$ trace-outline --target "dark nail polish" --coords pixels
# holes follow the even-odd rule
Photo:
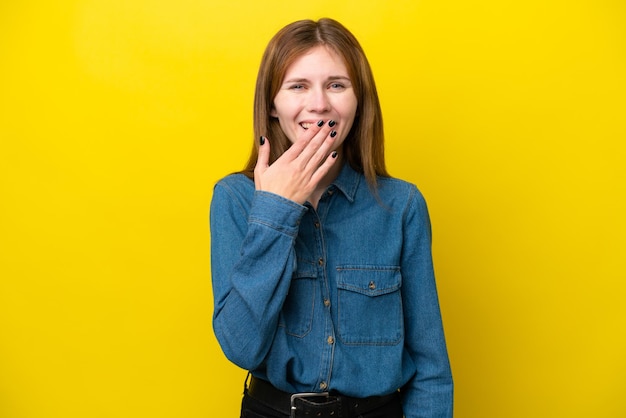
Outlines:
[[[334,120],[330,120],[328,123],[329,128],[330,127],[332,127],[337,123]]]
[[[265,138],[266,137],[262,136],[260,138],[260,145],[263,146],[265,142]]]
[[[324,125],[324,121],[323,120],[319,120],[321,121],[318,121],[317,125],[318,127],[322,127]]]
[[[338,154],[337,155],[337,151],[333,151],[331,155],[333,157],[331,158],[336,158]]]
[[[336,136],[337,132],[333,130],[333,131],[330,132],[330,137],[333,138]]]

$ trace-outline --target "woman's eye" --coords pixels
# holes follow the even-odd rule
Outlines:
[[[333,89],[340,89],[344,88],[344,85],[339,83],[333,83],[329,86]]]
[[[291,89],[296,90],[301,90],[305,87],[303,85],[299,84],[295,85],[293,85],[292,84]]]

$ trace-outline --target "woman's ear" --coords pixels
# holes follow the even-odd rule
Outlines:
[[[272,106],[270,110],[270,116],[275,118],[278,119],[278,116],[275,108],[272,104]]]

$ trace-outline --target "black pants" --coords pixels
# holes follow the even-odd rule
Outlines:
[[[240,418],[289,418],[289,415],[286,415],[267,406],[245,393],[242,402],[241,413]],[[403,413],[399,394],[390,402],[364,414],[357,416],[341,417],[344,418],[403,418]]]

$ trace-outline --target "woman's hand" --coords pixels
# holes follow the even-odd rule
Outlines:
[[[271,192],[301,204],[307,201],[318,185],[336,161],[337,153],[331,152],[335,139],[336,132],[332,130],[333,123],[325,123],[321,121],[316,125],[310,127],[304,136],[296,142],[271,165],[269,165],[270,147],[269,141],[265,137],[261,137],[257,162],[254,172],[255,186],[257,190]]]

